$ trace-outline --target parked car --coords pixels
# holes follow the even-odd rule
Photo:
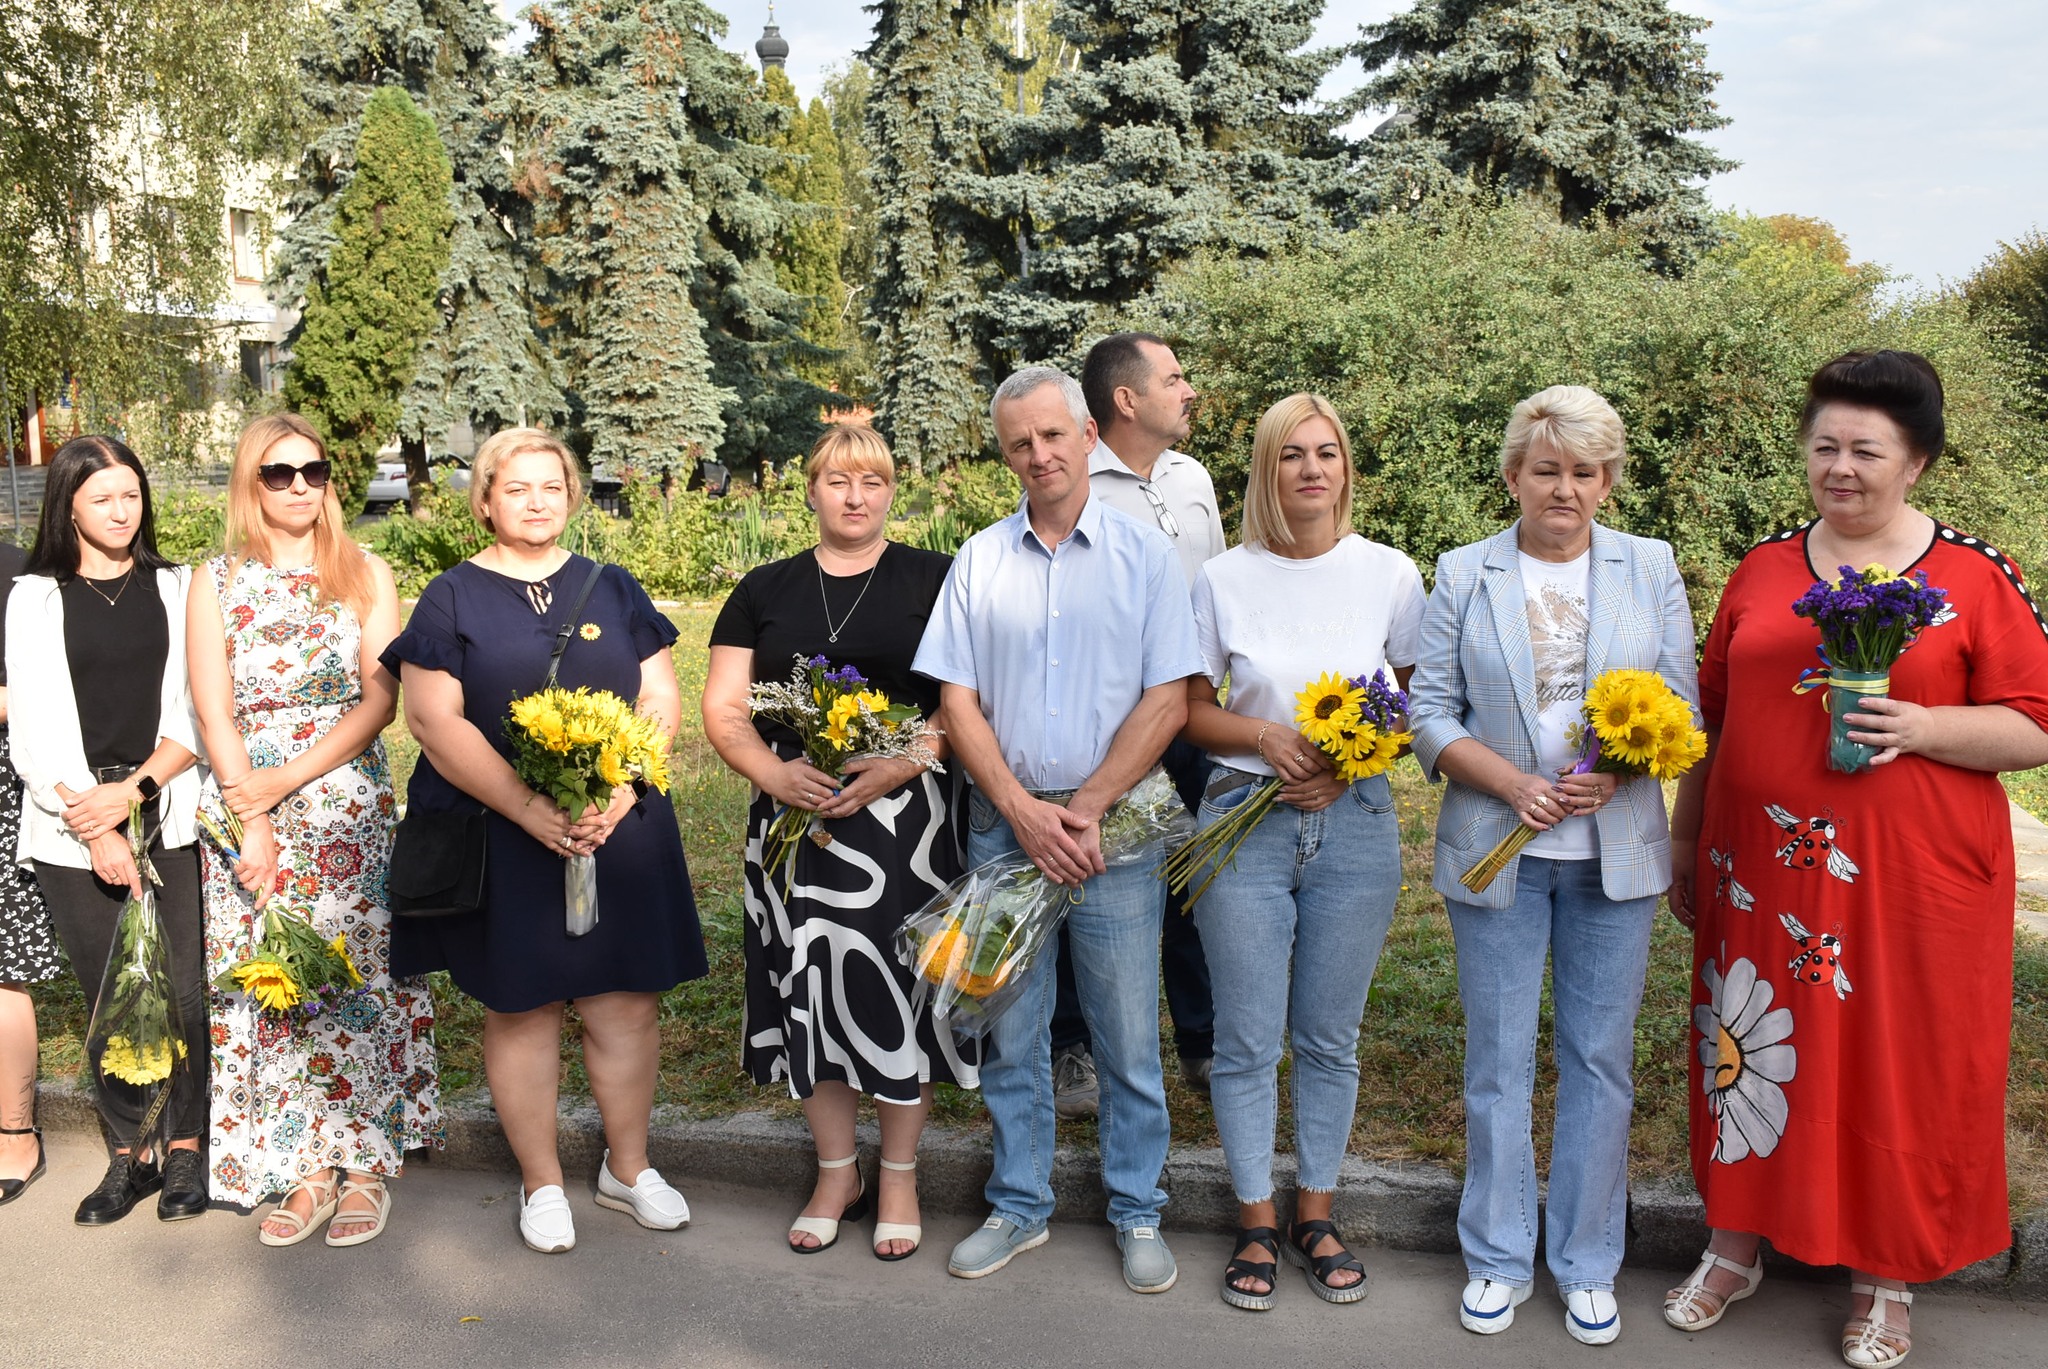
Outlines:
[[[389,510],[408,501],[410,491],[404,461],[383,459],[381,452],[375,474],[366,491],[365,512]],[[430,453],[428,463],[437,483],[453,493],[466,494],[470,484],[470,472],[466,461],[450,452]]]

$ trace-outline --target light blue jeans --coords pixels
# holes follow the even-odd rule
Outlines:
[[[1460,993],[1466,1018],[1465,1102],[1468,1156],[1458,1227],[1469,1276],[1522,1286],[1532,1282],[1538,1225],[1538,1185],[1531,1126],[1540,997],[1547,951],[1551,962],[1558,1089],[1545,1219],[1546,1257],[1560,1293],[1613,1287],[1625,1244],[1628,1139],[1633,1105],[1634,1026],[1643,990],[1656,899],[1609,900],[1602,889],[1599,859],[1555,860],[1522,856],[1513,906],[1493,910],[1446,900],[1456,944]]]
[[[1357,1101],[1359,1029],[1374,969],[1392,918],[1402,876],[1397,827],[1388,779],[1383,775],[1357,782],[1326,809],[1312,814],[1277,804],[1261,820],[1202,897],[1194,914],[1210,968],[1217,1027],[1210,1089],[1214,1114],[1239,1202],[1250,1203],[1270,1199],[1278,1098],[1277,1073],[1284,1038],[1291,1045],[1298,1188],[1333,1192],[1349,1139]],[[1254,784],[1203,801],[1198,824],[1205,829],[1252,796]]]
[[[1067,913],[1071,964],[1100,1084],[1099,1147],[1110,1221],[1119,1231],[1158,1226],[1166,1195],[1159,1184],[1171,1137],[1159,1048],[1159,948],[1165,885],[1143,862],[1112,868],[1082,885],[1082,898]],[[1027,973],[1021,995],[992,1025],[979,1080],[993,1128],[993,1170],[985,1191],[994,1214],[1031,1231],[1044,1227],[1054,1211],[1052,1176],[1055,1130],[1049,1027],[1056,995],[1055,956],[1045,953]],[[970,802],[969,865],[974,866],[1020,849],[1007,820],[975,789]]]

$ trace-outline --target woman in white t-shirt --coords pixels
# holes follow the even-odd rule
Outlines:
[[[1357,1043],[1367,992],[1400,886],[1400,855],[1391,792],[1384,774],[1346,786],[1321,751],[1293,727],[1296,693],[1325,673],[1368,677],[1385,670],[1404,687],[1414,664],[1424,598],[1420,574],[1407,555],[1352,533],[1353,478],[1348,436],[1327,400],[1297,393],[1269,408],[1256,429],[1241,545],[1204,564],[1192,594],[1206,676],[1192,679],[1185,737],[1216,760],[1198,816],[1205,827],[1223,818],[1272,776],[1284,780],[1279,804],[1260,820],[1193,910],[1213,979],[1216,1028],[1211,1099],[1240,1208],[1239,1242],[1220,1289],[1225,1302],[1253,1311],[1271,1308],[1282,1241],[1271,1179],[1282,1038],[1291,1043],[1298,1188],[1284,1249],[1325,1301],[1350,1304],[1366,1295],[1365,1272],[1329,1219],[1338,1170],[1350,1136],[1358,1086]]]
[[[1587,1345],[1612,1342],[1620,1328],[1612,1288],[1624,1246],[1634,1026],[1644,980],[1655,901],[1672,880],[1664,797],[1654,779],[1560,775],[1580,758],[1570,736],[1589,682],[1614,667],[1654,670],[1696,705],[1695,635],[1684,591],[1669,544],[1617,533],[1593,521],[1625,463],[1625,430],[1613,408],[1589,388],[1559,385],[1520,402],[1507,425],[1501,472],[1522,513],[1507,531],[1443,555],[1423,623],[1412,705],[1415,753],[1427,772],[1450,780],[1437,827],[1434,880],[1452,920],[1466,1025],[1467,1170],[1458,1228],[1470,1280],[1460,1302],[1461,1324],[1483,1335],[1505,1330],[1533,1285],[1538,1205],[1531,1096],[1545,955],[1551,960],[1559,1086],[1545,1224],[1548,1264],[1564,1301],[1568,1333]],[[1539,833],[1486,890],[1474,894],[1458,880],[1519,823]]]

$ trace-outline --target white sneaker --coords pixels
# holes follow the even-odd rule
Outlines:
[[[1611,1291],[1602,1289],[1581,1289],[1565,1295],[1566,1309],[1565,1325],[1570,1335],[1582,1344],[1601,1345],[1613,1342],[1619,1335],[1619,1318],[1617,1302]]]
[[[1485,1278],[1475,1278],[1468,1283],[1461,1298],[1460,1322],[1465,1329],[1483,1335],[1495,1334],[1510,1328],[1514,1318],[1514,1309],[1531,1297],[1533,1285],[1513,1285]]]
[[[689,1208],[682,1194],[667,1183],[654,1168],[643,1169],[630,1187],[612,1175],[609,1169],[609,1153],[607,1149],[598,1175],[595,1201],[600,1206],[629,1213],[643,1227],[659,1230],[674,1230],[687,1224],[690,1218]]]
[[[527,1246],[540,1253],[560,1253],[572,1249],[575,1243],[572,1213],[563,1188],[559,1185],[546,1185],[528,1195],[522,1190],[518,1225],[521,1236]]]

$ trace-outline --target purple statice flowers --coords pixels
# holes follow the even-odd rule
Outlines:
[[[1896,576],[1888,568],[1874,564],[1859,572],[1846,565],[1838,567],[1840,579],[1836,582],[1818,581],[1791,606],[1795,615],[1814,621],[1821,634],[1820,655],[1832,669],[1866,673],[1886,672],[1923,629],[1935,622],[1948,602],[1945,589],[1930,586],[1924,570]]]
[[[1370,677],[1360,676],[1352,680],[1353,685],[1363,690],[1366,696],[1360,707],[1361,717],[1385,735],[1405,730],[1409,702],[1407,694],[1390,683],[1383,672],[1376,672]]]
[[[823,655],[816,655],[802,662],[807,669],[827,672],[822,675],[823,682],[849,688],[857,688],[868,684],[868,680],[851,664],[830,670],[830,661]]]

